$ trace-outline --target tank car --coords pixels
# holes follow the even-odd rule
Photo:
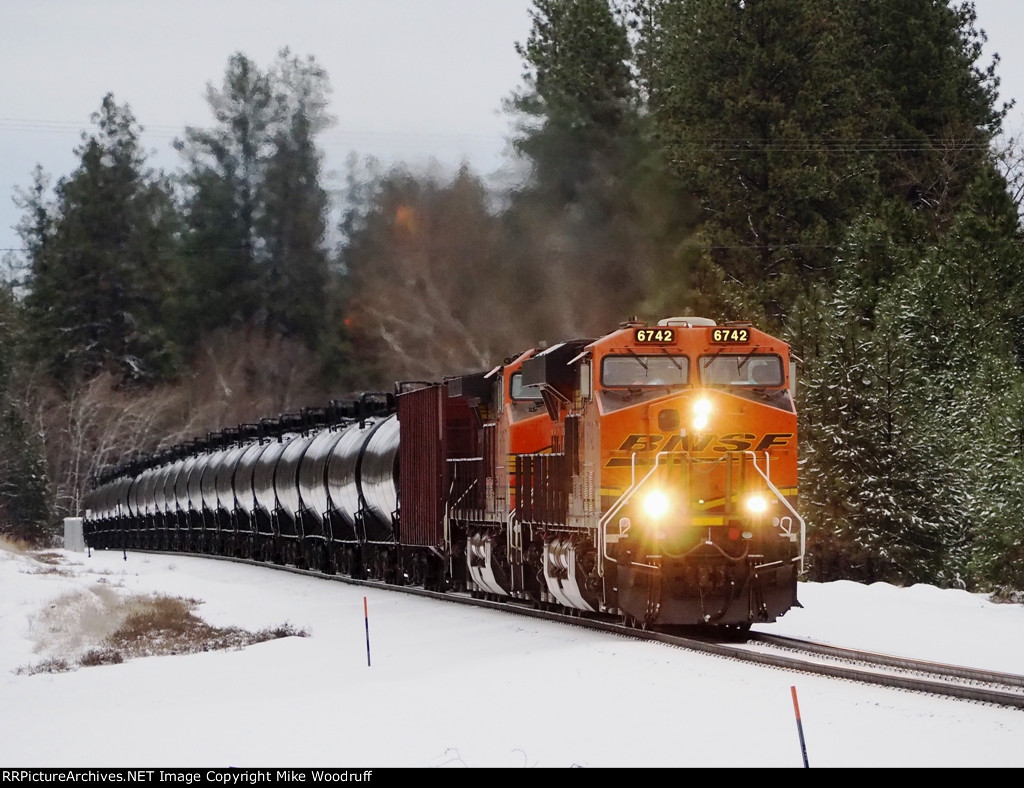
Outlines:
[[[392,391],[227,431],[111,472],[89,493],[83,517],[87,542],[94,547],[184,550],[287,563],[316,570],[594,615],[615,616],[643,628],[698,625],[738,628],[775,620],[795,605],[804,552],[805,527],[797,509],[797,418],[794,404],[795,366],[786,344],[747,323],[724,323],[697,317],[675,317],[651,324],[631,319],[603,337],[575,339],[514,354],[492,369],[431,382],[401,383]]]

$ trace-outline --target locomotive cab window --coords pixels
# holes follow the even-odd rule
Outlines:
[[[700,357],[698,364],[701,381],[706,385],[748,386],[755,387],[777,387],[783,384],[784,378],[781,358],[775,355],[730,354],[718,354]]]
[[[514,372],[510,378],[511,396],[513,400],[537,402],[542,400],[540,389],[534,386],[524,387],[522,383],[523,376],[521,372]]]
[[[683,355],[664,353],[660,354],[650,354],[608,355],[603,358],[601,370],[601,382],[603,386],[612,388],[618,387],[672,386],[688,384],[689,380],[689,359]]]

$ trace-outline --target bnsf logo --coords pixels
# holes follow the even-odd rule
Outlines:
[[[674,451],[714,451],[723,453],[729,451],[764,451],[778,447],[787,446],[795,433],[768,433],[761,436],[748,433],[732,433],[719,436],[712,434],[693,436],[669,435],[667,442],[664,435],[629,434],[617,449],[623,452]]]

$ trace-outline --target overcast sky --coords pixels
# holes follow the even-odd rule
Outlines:
[[[73,151],[108,91],[122,104],[128,102],[142,127],[145,149],[157,151],[150,162],[170,170],[182,162],[169,145],[187,125],[209,127],[214,123],[204,96],[207,82],[220,88],[230,55],[240,50],[265,70],[284,46],[300,57],[313,56],[328,73],[333,90],[331,111],[338,123],[320,138],[328,170],[341,171],[349,152],[421,164],[432,158],[452,167],[466,159],[483,175],[500,167],[510,120],[501,111],[502,102],[521,82],[522,64],[514,45],[528,35],[530,0],[171,0],[1,0],[0,5],[0,73],[4,74],[0,93],[0,249],[21,246],[11,227],[21,216],[11,199],[15,186],[28,187],[36,162],[55,177],[69,174],[77,164]]]
[[[15,187],[27,187],[37,162],[56,179],[71,172],[77,164],[73,151],[107,91],[129,106],[144,129],[143,142],[154,165],[170,170],[181,164],[169,144],[187,125],[209,127],[213,122],[203,94],[209,81],[220,87],[230,54],[240,50],[265,70],[285,45],[301,58],[312,54],[330,75],[337,126],[321,138],[328,172],[340,172],[349,152],[421,164],[431,158],[453,167],[465,159],[484,176],[503,166],[503,149],[511,125],[500,104],[521,83],[522,63],[514,47],[529,34],[531,0],[87,0],[0,0],[0,72],[5,76],[0,84],[0,250],[21,246],[12,228],[21,215],[11,200]],[[1019,0],[976,0],[980,27],[990,35],[989,52],[1000,52],[1004,98],[1024,97],[1024,50],[1019,43],[1024,26],[1024,3]],[[1024,131],[1024,100],[1007,121],[1007,131]]]

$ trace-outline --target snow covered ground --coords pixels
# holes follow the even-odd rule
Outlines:
[[[752,666],[604,633],[593,633],[497,611],[468,610],[441,602],[211,559],[137,553],[52,551],[48,561],[0,547],[0,767],[346,767],[803,767],[791,688],[796,687],[809,767],[1024,767],[1024,712]],[[993,605],[984,595],[920,586],[907,588],[841,582],[801,585],[801,608],[760,630],[1024,674],[1024,605]],[[236,650],[142,658],[56,673],[32,671],[32,667],[53,659],[75,660],[108,631],[117,598],[158,592],[203,600],[197,611],[209,624],[259,630],[286,625],[309,635],[279,638]]]

